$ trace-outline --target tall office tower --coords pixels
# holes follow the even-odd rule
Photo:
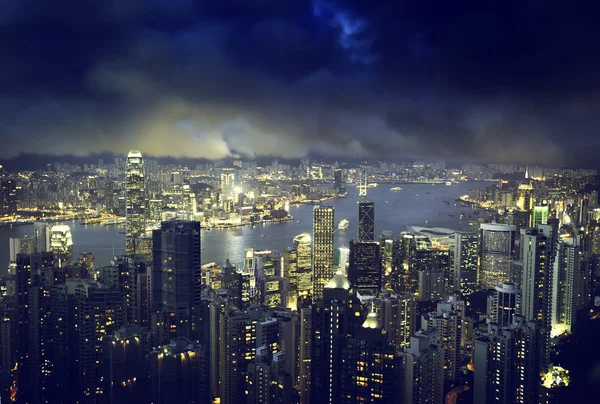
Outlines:
[[[479,244],[477,235],[470,233],[460,233],[458,232],[454,234],[454,251],[453,274],[452,281],[453,291],[461,293],[464,296],[468,296],[478,290],[477,289],[478,253]]]
[[[30,341],[31,336],[28,324],[30,317],[30,304],[29,292],[33,279],[39,270],[43,268],[52,268],[54,265],[54,257],[52,253],[43,253],[41,254],[27,255],[21,254],[17,255],[15,271],[16,313],[15,320],[15,335],[16,355],[17,363],[16,367],[17,371],[16,375],[18,390],[18,398],[24,402],[28,402],[30,393],[29,385],[31,372],[37,369],[30,369],[29,357]]]
[[[463,322],[465,311],[465,302],[457,300],[455,296],[451,296],[448,300],[437,304],[437,310],[427,315],[427,329],[433,329],[437,330],[436,336],[437,340],[437,345],[442,349],[444,365],[443,375],[445,388],[449,390],[455,386],[457,375],[462,358],[460,349],[462,338]]]
[[[539,225],[548,223],[549,209],[550,208],[547,205],[543,206],[534,206],[532,216],[532,222],[531,227],[536,227]]]
[[[50,231],[50,227],[47,223],[43,222],[34,222],[33,235],[34,252],[37,253],[47,252],[51,250],[50,244],[51,236]]]
[[[492,289],[497,285],[504,282],[508,282],[510,278],[510,264],[513,257],[515,238],[515,226],[493,223],[482,223],[480,226],[480,252],[481,254],[480,261],[479,284],[482,289]]]
[[[355,336],[349,339],[342,353],[343,359],[341,366],[340,398],[335,402],[348,403],[388,403],[397,401],[401,390],[398,382],[402,372],[402,362],[399,356],[396,356],[394,347],[387,343],[385,332],[378,320],[375,312],[370,312],[362,326],[356,330]]]
[[[200,233],[200,223],[198,222],[172,220],[162,223],[161,228],[153,232],[152,300],[152,313],[160,313],[167,331],[167,340],[179,337],[195,338],[197,334],[198,307],[201,299],[201,265],[200,254],[201,250]],[[152,325],[158,323],[153,320]]]
[[[334,169],[334,190],[339,194],[343,194],[345,191],[343,183],[343,176],[342,169],[338,168]]]
[[[121,294],[118,288],[112,285],[85,279],[67,279],[66,284],[66,292],[73,297],[74,309],[73,313],[75,329],[70,332],[75,332],[76,344],[76,354],[75,352],[77,382],[79,401],[87,403],[94,403],[99,401],[104,395],[102,373],[103,366],[102,357],[103,338],[120,328],[122,316],[122,301]]]
[[[523,291],[522,298],[522,308],[521,312],[527,321],[537,321],[542,336],[539,346],[539,369],[544,372],[550,361],[550,340],[552,320],[552,275],[557,243],[557,230],[552,224],[540,225],[536,228],[521,229],[521,258],[523,265],[522,282],[521,286]]]
[[[444,382],[444,371],[443,367],[444,361],[443,350],[437,343],[437,330],[429,330],[427,331],[418,331],[411,339],[410,347],[406,351],[403,358],[404,372],[404,378],[403,382],[404,392],[403,403],[424,404],[443,404]]]
[[[352,313],[351,307],[350,284],[339,270],[323,290],[323,297],[313,305],[313,326],[311,364],[311,379],[310,386],[312,403],[337,403],[340,399],[340,370],[342,362],[342,349],[344,348],[347,336],[351,330],[350,322]]]
[[[444,298],[446,291],[445,272],[431,268],[419,271],[418,284],[419,284],[418,291],[418,301],[430,301],[435,302]]]
[[[137,251],[137,244],[139,240],[145,233],[145,208],[146,202],[145,185],[144,164],[142,156],[140,152],[136,150],[131,150],[128,155],[126,166],[126,247],[125,245],[126,254],[135,254]]]
[[[358,204],[358,241],[375,241],[375,206],[374,202],[367,198],[365,192],[365,195],[360,197]]]
[[[296,262],[295,275],[298,293],[301,298],[305,298],[312,295],[312,267],[311,263],[312,251],[311,235],[307,233],[303,233],[293,238],[294,247],[296,254]]]
[[[292,378],[290,374],[286,372],[286,355],[282,352],[272,353],[266,346],[262,346],[256,349],[256,357],[254,363],[248,364],[248,391],[247,404],[282,404],[292,402]]]
[[[51,238],[50,243],[51,251],[55,257],[55,261],[59,267],[72,264],[73,260],[73,243],[71,231],[68,225],[56,225],[51,228]]]
[[[156,404],[181,403],[190,403],[207,404],[211,403],[208,389],[209,365],[205,348],[183,337],[177,339],[166,345],[159,347],[150,353],[150,402]]]
[[[302,307],[299,309],[300,313],[300,328],[299,357],[298,361],[299,365],[299,377],[298,390],[300,398],[300,404],[309,404],[311,397],[310,381],[311,379],[311,370],[312,328],[312,307]]]
[[[313,211],[312,260],[313,284],[313,301],[321,299],[324,286],[334,276],[334,208],[331,206],[315,206]]]
[[[1,183],[1,190],[0,194],[1,198],[0,215],[8,216],[17,214],[18,205],[17,184],[16,180],[12,179],[8,179]]]
[[[397,353],[401,353],[410,346],[410,340],[416,330],[416,321],[417,315],[414,295],[407,293],[402,293],[398,294],[389,294],[381,297],[380,304],[380,314],[383,328],[386,332],[388,343],[394,346]]]
[[[526,322],[522,316],[515,316],[513,324],[501,326],[494,323],[488,324],[488,332],[477,337],[474,342],[473,364],[474,368],[474,384],[473,388],[474,402],[484,404],[501,403],[505,404],[514,403],[538,403],[538,385],[540,381],[536,357],[538,338],[538,332],[535,322]]]
[[[103,394],[105,401],[116,404],[127,404],[135,402],[146,402],[150,399],[148,393],[150,388],[149,359],[148,354],[151,350],[151,334],[135,325],[131,325],[122,328],[107,336],[103,340],[102,354],[104,366],[102,370]]]
[[[379,243],[372,241],[358,241],[352,240],[350,243],[350,252],[348,272],[348,280],[353,286],[355,290],[360,292],[367,291],[376,296],[380,293],[382,284],[381,261]]]
[[[33,239],[29,237],[12,238],[12,236],[9,240],[9,263],[8,274],[15,274],[16,261],[17,255],[20,254],[30,255],[34,254],[34,246]]]
[[[589,286],[587,281],[586,268],[582,263],[582,254],[576,238],[568,238],[560,241],[557,248],[557,255],[553,266],[552,309],[552,336],[556,336],[564,333],[571,333],[576,321],[577,312],[586,307]]]
[[[491,322],[496,323],[500,326],[513,324],[514,315],[520,315],[521,307],[522,291],[518,284],[506,282],[496,286],[492,297],[493,301],[490,317]]]

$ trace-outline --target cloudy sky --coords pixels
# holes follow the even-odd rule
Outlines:
[[[599,6],[583,6],[584,2],[532,1],[465,1],[205,0],[0,0],[0,160],[24,153],[83,154],[106,151],[125,154],[132,147],[154,156],[220,158],[230,155],[300,157],[315,153],[326,155],[441,158],[455,160],[580,165],[598,165],[595,157],[600,147],[600,23]]]

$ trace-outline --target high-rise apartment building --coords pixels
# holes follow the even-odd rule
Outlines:
[[[146,200],[145,185],[144,162],[141,153],[136,150],[131,150],[128,155],[126,165],[126,254],[135,254],[137,251],[137,245],[139,241],[145,234],[145,214]]]
[[[506,403],[539,403],[538,387],[540,383],[540,376],[537,358],[538,346],[538,330],[535,322],[528,322],[521,316],[514,316],[513,324],[501,326],[495,323],[488,324],[488,332],[477,337],[474,342],[473,364],[475,369],[473,390],[474,402],[479,404]]]
[[[313,212],[312,258],[313,280],[313,300],[315,301],[322,298],[322,294],[324,286],[334,276],[334,208],[331,206],[315,206]]]
[[[557,248],[556,259],[553,266],[552,287],[552,332],[553,336],[572,332],[576,321],[578,311],[586,307],[589,287],[589,277],[586,266],[583,265],[581,249],[577,238],[569,238],[560,241]]]
[[[410,340],[416,330],[416,321],[417,317],[416,308],[416,304],[414,295],[407,293],[391,294],[380,297],[380,315],[383,328],[386,332],[388,343],[394,346],[397,353],[401,353],[410,346]]]

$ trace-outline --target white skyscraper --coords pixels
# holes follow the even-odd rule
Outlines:
[[[144,164],[142,156],[138,150],[133,150],[128,153],[126,168],[126,254],[135,254],[137,249],[136,246],[141,237],[145,235],[145,192],[144,169]]]
[[[50,245],[51,251],[55,256],[55,260],[61,268],[62,266],[72,264],[73,256],[73,243],[71,231],[68,225],[56,225],[51,228],[51,236]]]

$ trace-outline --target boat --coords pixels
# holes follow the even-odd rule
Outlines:
[[[389,191],[395,192],[402,191],[402,188],[400,187],[393,187],[389,189],[391,190]]]
[[[338,226],[338,230],[344,231],[345,230],[349,227],[350,224],[348,220],[346,219],[342,219],[339,224]]]
[[[368,186],[368,188],[374,188],[378,186],[378,183],[369,183]]]
[[[451,186],[452,184],[452,182],[450,181],[448,181],[444,184],[447,186]]]

